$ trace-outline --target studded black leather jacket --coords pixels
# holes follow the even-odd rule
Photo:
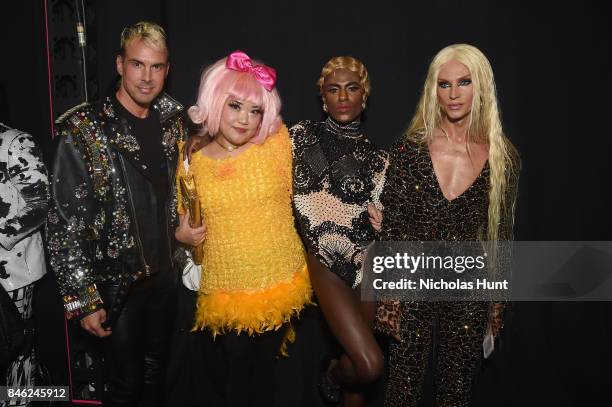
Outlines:
[[[82,317],[103,307],[96,283],[123,283],[144,277],[157,271],[148,259],[155,253],[160,232],[172,237],[176,221],[176,196],[173,190],[167,203],[157,202],[154,185],[145,178],[146,167],[141,161],[141,148],[136,138],[132,135],[126,118],[120,117],[113,98],[109,97],[97,105],[83,104],[68,111],[57,120],[56,137],[60,138],[54,161],[51,182],[52,201],[47,224],[47,237],[51,266],[57,277],[67,316]],[[166,94],[161,94],[152,105],[159,115],[162,132],[162,145],[168,171],[169,184],[173,187],[178,153],[177,141],[185,139],[181,105]],[[159,230],[153,214],[157,214],[157,205],[166,205],[167,230]],[[172,252],[172,247],[159,249]]]

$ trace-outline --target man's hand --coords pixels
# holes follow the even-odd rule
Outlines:
[[[190,163],[193,154],[203,148],[207,144],[206,136],[199,136],[191,135],[185,144],[183,152],[183,160],[187,159]]]
[[[189,224],[189,214],[188,212],[183,215],[179,215],[180,222],[178,226],[175,231],[175,236],[176,240],[180,242],[194,247],[199,245],[203,242],[205,238],[206,226],[204,225],[196,228],[192,228]]]
[[[381,211],[372,204],[368,204],[368,209],[367,207],[370,222],[374,230],[378,232],[381,230],[382,225],[383,215]]]
[[[103,338],[109,336],[112,332],[110,328],[103,329],[102,325],[106,320],[106,312],[103,308],[81,319],[80,322],[81,327],[91,334],[98,337]]]

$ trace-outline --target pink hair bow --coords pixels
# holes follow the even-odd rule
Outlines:
[[[225,66],[229,69],[241,72],[248,72],[254,75],[255,79],[268,91],[270,91],[274,88],[277,76],[275,69],[272,68],[265,65],[260,65],[254,64],[247,54],[241,51],[233,51],[227,58]]]

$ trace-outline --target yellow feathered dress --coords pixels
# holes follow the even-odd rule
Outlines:
[[[305,251],[295,227],[292,209],[292,161],[291,144],[286,127],[282,125],[278,133],[270,136],[262,145],[254,145],[236,157],[218,160],[207,157],[199,152],[192,156],[189,172],[194,175],[206,230],[204,245],[203,269],[198,297],[194,329],[209,329],[213,335],[233,331],[237,333],[246,332],[250,335],[279,328],[311,301],[312,292],[306,265]],[[178,175],[185,174],[183,166],[178,165]],[[179,203],[179,213],[185,212]]]

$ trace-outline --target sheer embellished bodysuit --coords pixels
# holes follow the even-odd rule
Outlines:
[[[293,145],[294,161],[294,203],[297,220],[303,237],[309,250],[330,270],[352,287],[358,286],[361,281],[361,267],[365,246],[376,237],[368,219],[367,204],[372,203],[380,207],[379,197],[383,187],[388,160],[386,153],[378,149],[361,133],[360,123],[356,121],[346,124],[340,124],[329,118],[324,122],[303,121],[293,126],[290,130]]]

